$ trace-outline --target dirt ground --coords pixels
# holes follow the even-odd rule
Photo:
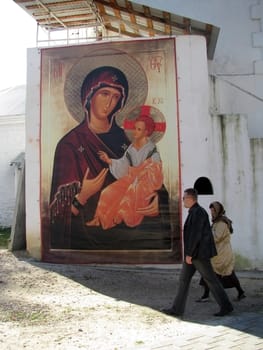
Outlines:
[[[184,320],[190,322],[186,322],[165,315],[160,312],[160,308],[170,306],[176,290],[180,268],[172,266],[101,266],[79,265],[65,265],[42,263],[31,258],[23,251],[14,253],[0,249],[0,348],[5,350],[22,349],[86,349],[93,350],[147,349],[154,348],[171,337],[193,331],[187,325],[197,326],[214,319],[213,313],[218,310],[218,305],[212,300],[206,303],[196,303],[195,299],[201,295],[201,288],[198,283],[199,275],[194,276],[189,296]],[[233,301],[236,314],[249,311],[263,310],[263,293],[262,272],[250,274],[243,272],[237,273],[248,297],[239,302]],[[232,301],[236,296],[236,290],[226,290]],[[180,323],[185,325],[179,328]]]

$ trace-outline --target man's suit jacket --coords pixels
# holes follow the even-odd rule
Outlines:
[[[209,259],[217,254],[216,248],[210,224],[208,215],[205,209],[201,207],[197,202],[190,209],[184,225],[184,254],[193,257],[191,258],[204,259]]]

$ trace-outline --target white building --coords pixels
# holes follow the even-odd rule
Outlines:
[[[23,152],[25,152],[25,107],[26,85],[13,87],[0,91],[0,143],[1,147],[0,168],[0,227],[11,227],[13,219],[16,198],[16,194],[18,183],[18,174],[20,167],[20,162],[23,161]]]

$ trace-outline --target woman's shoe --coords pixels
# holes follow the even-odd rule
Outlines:
[[[198,302],[208,302],[210,300],[209,297],[203,296],[199,298],[195,301]]]

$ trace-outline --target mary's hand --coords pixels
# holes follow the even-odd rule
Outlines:
[[[87,179],[88,174],[89,172],[89,168],[87,168],[86,172],[83,178],[81,190],[77,197],[78,197],[79,202],[84,205],[91,196],[98,192],[101,188],[105,180],[108,170],[107,168],[103,168],[101,171],[95,178],[91,179]]]
[[[158,195],[157,193],[156,193],[154,193],[152,194],[146,198],[146,199],[150,201],[150,204],[147,206],[143,208],[137,208],[136,212],[141,214],[145,216],[157,216],[159,213]]]

